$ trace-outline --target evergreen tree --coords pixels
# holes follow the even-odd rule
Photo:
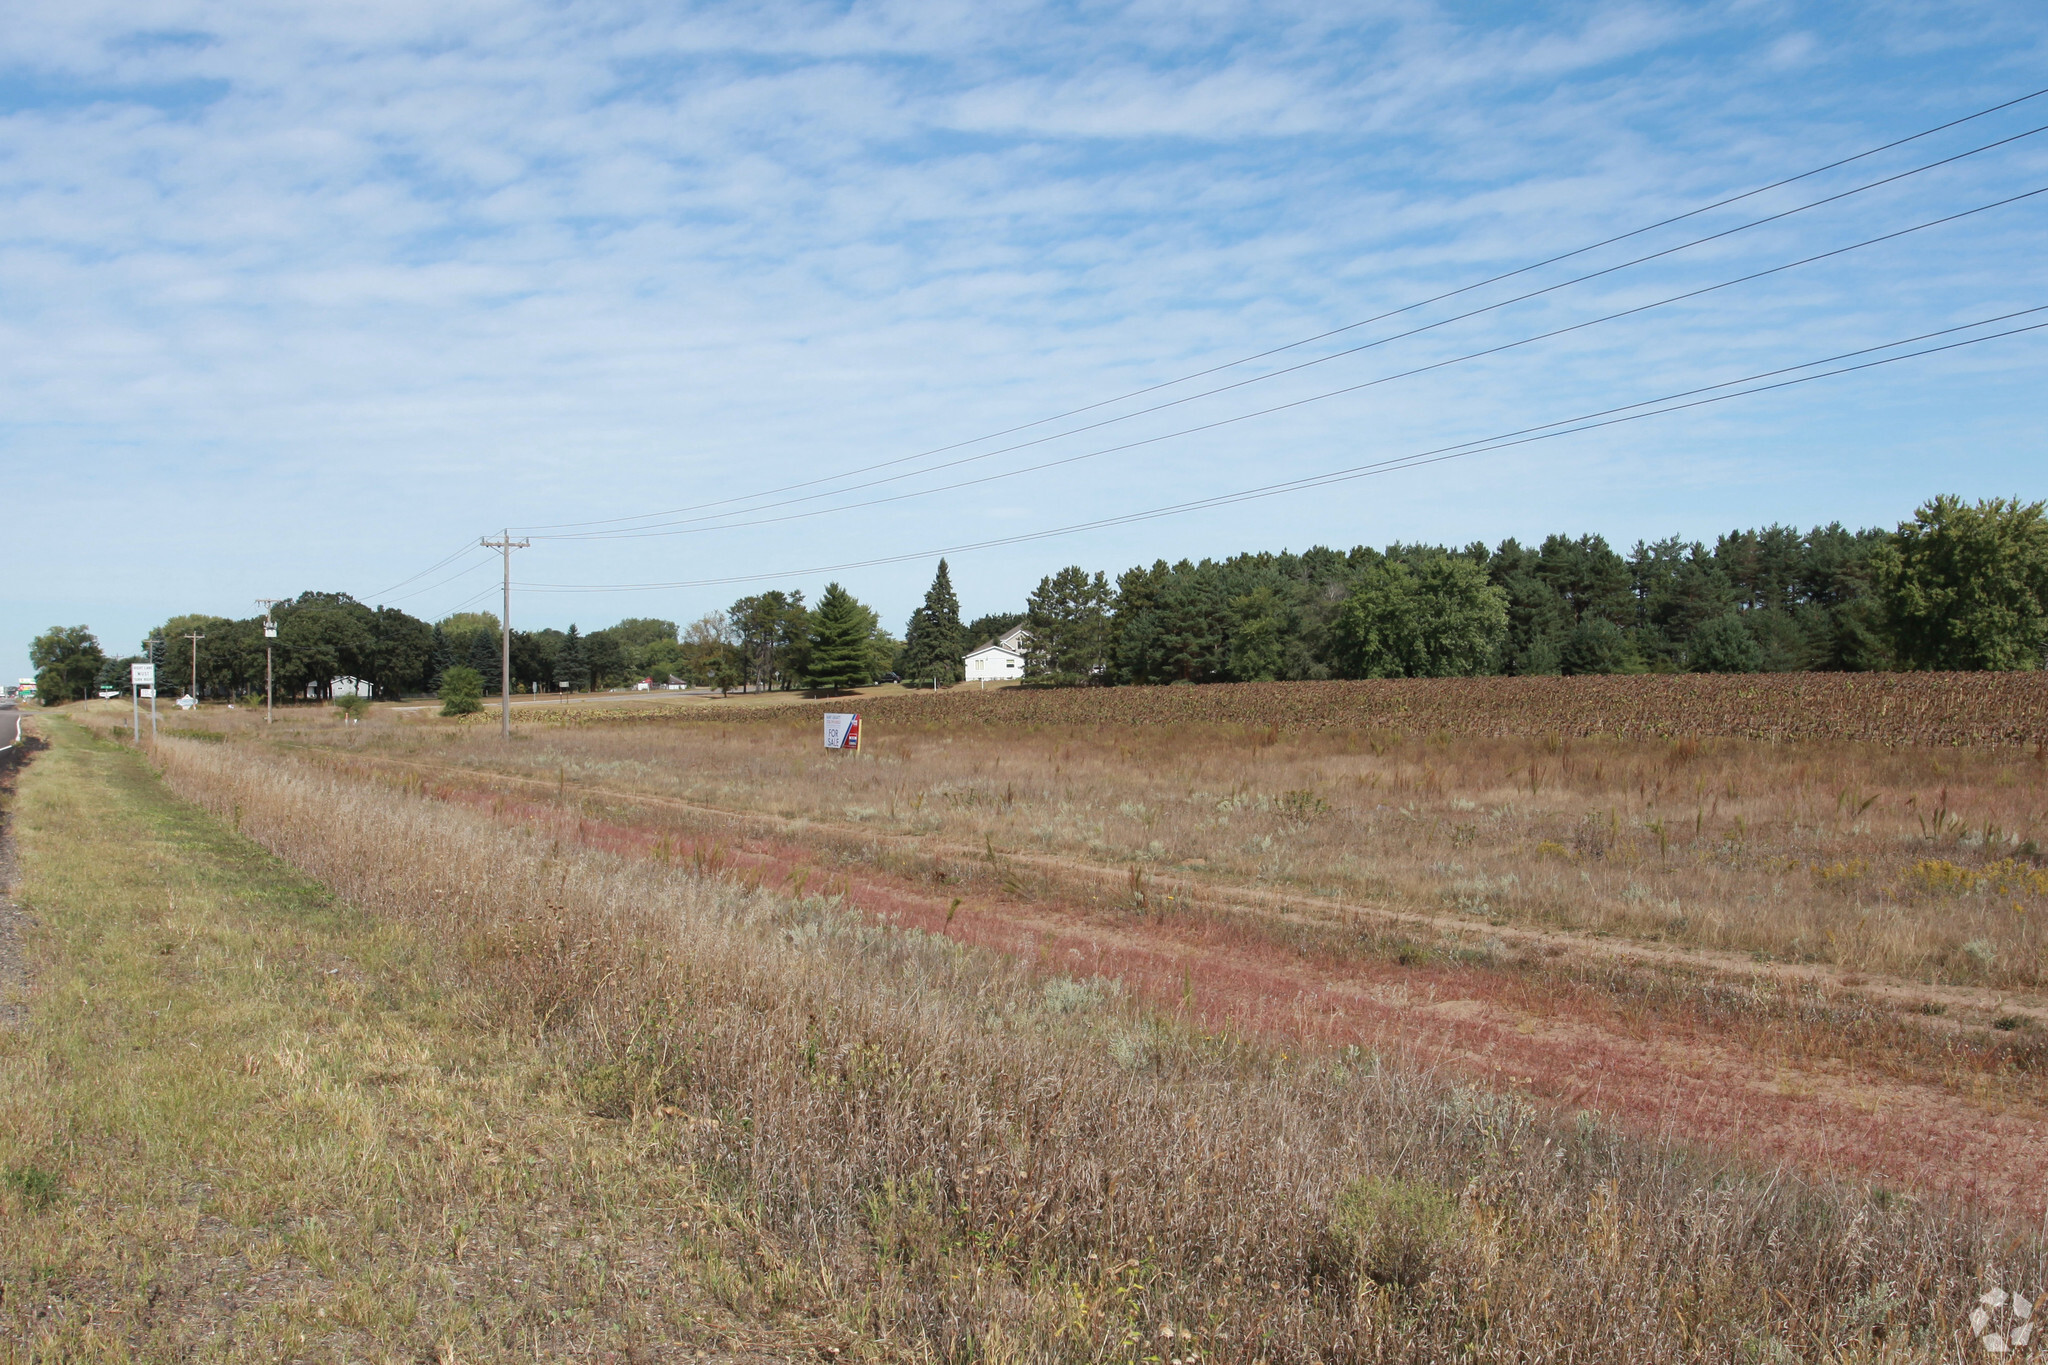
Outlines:
[[[1092,683],[1108,661],[1110,590],[1104,574],[1098,571],[1091,577],[1079,566],[1071,566],[1043,579],[1027,601],[1026,679],[1038,685],[1071,685]]]
[[[835,582],[828,584],[814,609],[809,614],[809,646],[806,677],[812,687],[833,690],[855,688],[872,682],[874,674],[870,643],[877,625],[876,615]]]
[[[1640,671],[1640,660],[1632,648],[1628,634],[1606,617],[1589,615],[1573,628],[1560,650],[1561,671],[1567,675],[1610,674]]]
[[[572,623],[561,644],[555,671],[556,681],[572,690],[583,690],[590,683],[590,669],[585,645],[576,625]]]
[[[455,649],[449,645],[449,633],[441,628],[437,619],[434,623],[434,641],[426,654],[426,691],[431,692],[440,692],[440,675],[455,666]]]
[[[1705,622],[1692,632],[1687,645],[1687,665],[1694,672],[1749,673],[1763,671],[1766,662],[1765,654],[1744,619],[1744,614],[1732,611]]]
[[[910,616],[898,669],[907,683],[936,679],[943,683],[958,682],[963,674],[966,632],[959,615],[959,606],[946,561],[942,558],[922,606]]]
[[[478,631],[471,636],[463,663],[480,677],[486,694],[493,695],[500,691],[502,671],[499,639]]]

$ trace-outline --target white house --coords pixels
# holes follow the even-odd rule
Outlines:
[[[1024,652],[1029,640],[1021,625],[1005,633],[994,642],[968,653],[964,658],[965,680],[985,684],[989,681],[1017,681],[1024,675]]]

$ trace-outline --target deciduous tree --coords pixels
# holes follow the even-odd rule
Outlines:
[[[1878,590],[1900,664],[1915,669],[2034,669],[2048,661],[2048,525],[2041,502],[2023,503],[2015,499],[1991,499],[1972,504],[1945,494],[1920,507],[1911,521],[1902,523],[1875,563]]]
[[[47,707],[92,696],[105,655],[89,627],[79,625],[70,627],[54,626],[33,640],[29,657],[36,671],[37,698]]]

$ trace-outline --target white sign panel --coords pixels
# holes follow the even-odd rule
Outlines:
[[[823,737],[826,749],[857,749],[859,742],[859,716],[852,713],[825,713]]]
[[[131,668],[131,686],[153,686],[155,681],[153,663],[132,663]]]

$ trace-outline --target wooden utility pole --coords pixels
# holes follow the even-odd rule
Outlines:
[[[202,633],[195,632],[186,634],[184,638],[191,642],[191,687],[190,691],[196,708],[198,701],[196,679],[196,653],[198,641],[206,637]]]
[[[482,538],[480,544],[488,548],[499,548],[503,555],[503,614],[501,620],[501,735],[509,740],[510,731],[509,714],[511,687],[510,652],[510,554],[513,549],[529,547],[530,542],[524,538],[514,541],[506,528],[499,539]]]
[[[282,599],[256,599],[256,604],[265,609],[264,632],[266,644],[266,723],[274,723],[274,690],[273,647],[277,632],[270,608]]]

